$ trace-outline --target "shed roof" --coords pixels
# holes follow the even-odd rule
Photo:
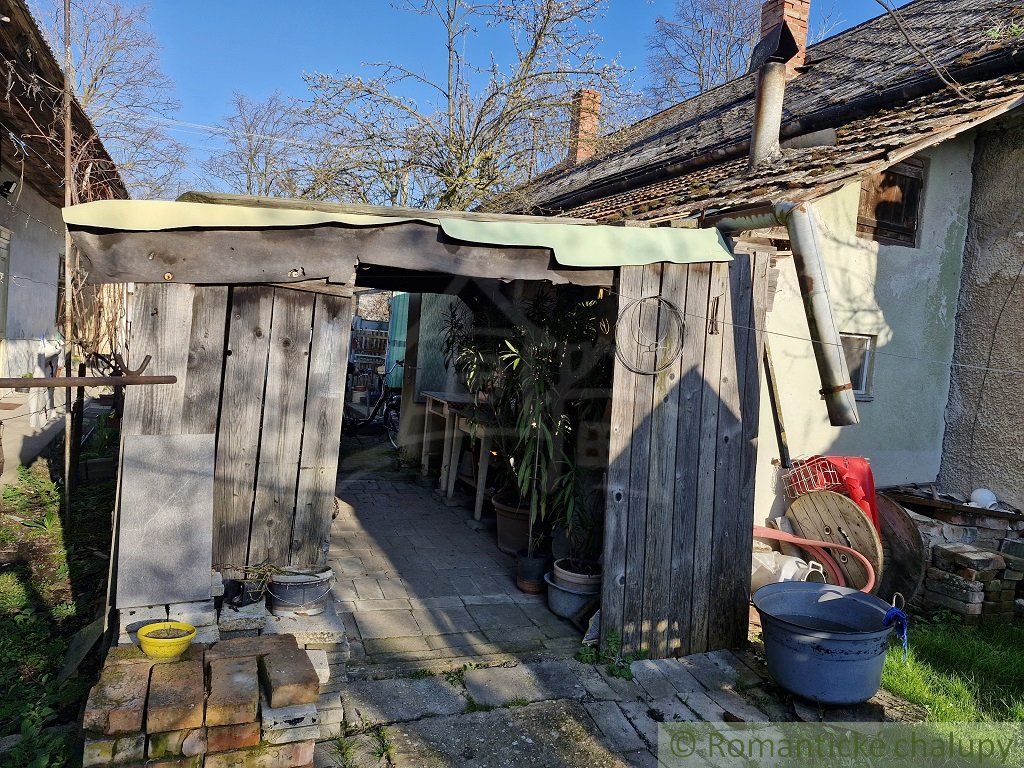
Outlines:
[[[786,86],[783,138],[834,128],[838,134],[836,145],[788,150],[780,161],[748,175],[746,165],[756,76],[746,75],[675,106],[608,137],[599,155],[580,165],[555,167],[539,177],[526,189],[526,206],[520,195],[515,208],[603,219],[634,218],[653,220],[698,214],[704,210],[789,197],[803,200],[909,153],[905,150],[923,148],[1013,108],[1024,91],[1020,71],[1024,66],[1021,39],[1007,30],[1024,19],[1024,6],[1005,0],[916,0],[899,9],[916,42],[934,62],[949,69],[975,100],[964,99],[946,86],[886,14],[810,47],[804,71]]]

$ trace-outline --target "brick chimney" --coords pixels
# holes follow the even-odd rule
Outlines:
[[[809,19],[811,0],[765,0],[762,6],[761,23],[761,34],[762,38],[774,27],[783,22],[787,22],[799,47],[799,52],[787,64],[787,79],[792,79],[797,76],[797,68],[804,64],[808,34]]]
[[[568,163],[574,165],[583,162],[592,157],[596,152],[600,126],[600,112],[601,92],[590,89],[581,89],[575,93],[572,105],[569,142]]]

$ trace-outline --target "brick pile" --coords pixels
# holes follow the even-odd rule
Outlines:
[[[1024,575],[1024,559],[963,543],[932,546],[932,562],[926,573],[923,603],[926,609],[951,611],[961,616],[967,624],[977,624],[984,620],[1005,620],[1013,617],[1016,594]]]
[[[163,768],[296,768],[312,765],[315,740],[326,738],[320,728],[324,716],[318,708],[328,678],[316,669],[326,661],[320,654],[300,648],[291,634],[231,638],[208,647],[195,643],[176,661],[155,664],[136,647],[112,647],[97,685],[91,690],[82,724],[86,732],[83,766],[152,766]]]

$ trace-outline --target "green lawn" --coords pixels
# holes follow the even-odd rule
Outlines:
[[[973,627],[965,626],[952,616],[946,615],[932,620],[911,618],[909,658],[904,662],[902,648],[895,644],[890,648],[883,677],[883,686],[891,692],[926,708],[932,721],[943,722],[1024,721],[1024,623],[1016,621]]]
[[[77,674],[59,684],[56,679],[74,633],[94,619],[105,595],[113,490],[113,482],[77,489],[72,502],[72,524],[66,528],[60,522],[61,491],[52,483],[44,461],[37,462],[32,469],[21,468],[18,484],[4,487],[0,501],[0,648],[0,737],[21,733],[24,737],[15,751],[0,760],[6,764],[38,768],[75,765],[76,718],[95,674],[95,653],[81,666]]]

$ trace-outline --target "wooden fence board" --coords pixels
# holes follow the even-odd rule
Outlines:
[[[716,263],[710,266],[709,300],[705,313],[705,344],[701,386],[701,409],[698,441],[700,450],[697,460],[697,475],[691,596],[690,600],[691,620],[689,647],[687,653],[704,652],[708,646],[708,616],[711,609],[709,592],[710,588],[713,537],[716,452],[720,398],[719,391],[722,363],[723,337],[732,327],[724,325],[723,303],[728,287],[728,264]]]
[[[611,633],[622,637],[625,587],[626,548],[629,518],[629,496],[634,397],[637,376],[615,356],[613,372],[613,393],[611,405],[609,455],[604,530],[602,595],[602,642],[606,642]],[[643,274],[643,267],[622,267],[619,272],[619,312],[640,293]]]
[[[275,288],[263,419],[249,547],[248,563],[253,564],[267,560],[276,565],[287,564],[290,558],[292,521],[295,512],[306,384],[308,374],[314,294]]]
[[[243,566],[246,561],[253,502],[273,306],[273,289],[265,286],[237,286],[231,289],[228,340],[224,368],[221,415],[218,433],[214,503],[214,565],[229,570],[228,566]]]
[[[634,378],[629,493],[629,504],[625,572],[625,599],[623,617],[622,647],[626,651],[640,650],[646,630],[643,602],[649,480],[652,450],[659,450],[652,443],[652,412],[654,393],[654,376],[640,374]],[[658,318],[657,306],[652,302],[645,302],[640,307],[637,333],[639,340],[632,334],[628,338],[635,348],[626,351],[627,358],[637,360],[642,367],[653,366],[657,359],[653,351],[638,357],[636,348],[642,348],[644,341],[656,337]],[[659,296],[661,288],[661,264],[644,266],[640,294],[634,298]],[[619,333],[617,343],[626,341],[627,335]],[[637,318],[636,313],[630,313],[630,317]]]
[[[180,434],[182,430],[182,411],[187,369],[188,346],[181,341],[189,337],[192,321],[193,286],[189,285],[155,284],[140,284],[136,288],[133,300],[129,366],[138,367],[146,355],[152,357],[146,374],[177,375],[177,383],[126,388],[125,405],[121,432],[126,435],[151,434]]]
[[[675,508],[675,482],[681,363],[681,355],[664,370],[654,376],[653,408],[651,414],[651,454],[648,493],[643,591],[642,597],[645,629],[643,644],[654,658],[662,658],[668,655],[670,617],[671,613],[672,531]],[[687,279],[687,266],[665,263],[662,270],[661,296],[681,310],[685,305]],[[677,331],[674,315],[670,307],[662,305],[658,319],[658,337],[669,341]],[[676,335],[677,343],[682,344],[683,338]],[[657,368],[664,362],[659,358]]]
[[[345,362],[348,358],[352,314],[355,303],[353,299],[322,295],[317,297],[314,312],[301,455],[299,470],[297,503],[292,531],[291,562],[296,565],[325,564],[330,540],[330,531],[333,515],[346,376]]]
[[[707,264],[689,265],[685,301],[681,307],[684,312],[683,352],[680,361],[678,417],[679,421],[676,438],[676,468],[672,536],[671,597],[668,651],[673,655],[684,655],[689,652],[691,625],[691,600],[693,592],[693,572],[696,523],[697,474],[699,465],[701,412],[705,342],[707,335],[707,323],[703,318],[707,312],[712,268]]]
[[[195,286],[192,307],[192,315],[187,360],[187,369],[183,398],[182,431],[188,434],[213,434],[216,430],[225,355],[225,329],[228,307],[228,286]]]
[[[726,322],[723,330],[722,365],[718,394],[720,407],[717,434],[712,562],[709,601],[712,609],[708,628],[710,649],[733,645],[738,632],[736,605],[745,604],[746,591],[743,585],[740,556],[743,549],[743,540],[751,537],[750,523],[746,523],[746,532],[739,524],[747,518],[740,510],[740,476],[742,472],[742,440],[743,434],[742,391],[745,380],[752,298],[751,291],[751,274],[748,254],[736,254],[735,260],[728,267],[728,290],[724,297],[723,314]]]

